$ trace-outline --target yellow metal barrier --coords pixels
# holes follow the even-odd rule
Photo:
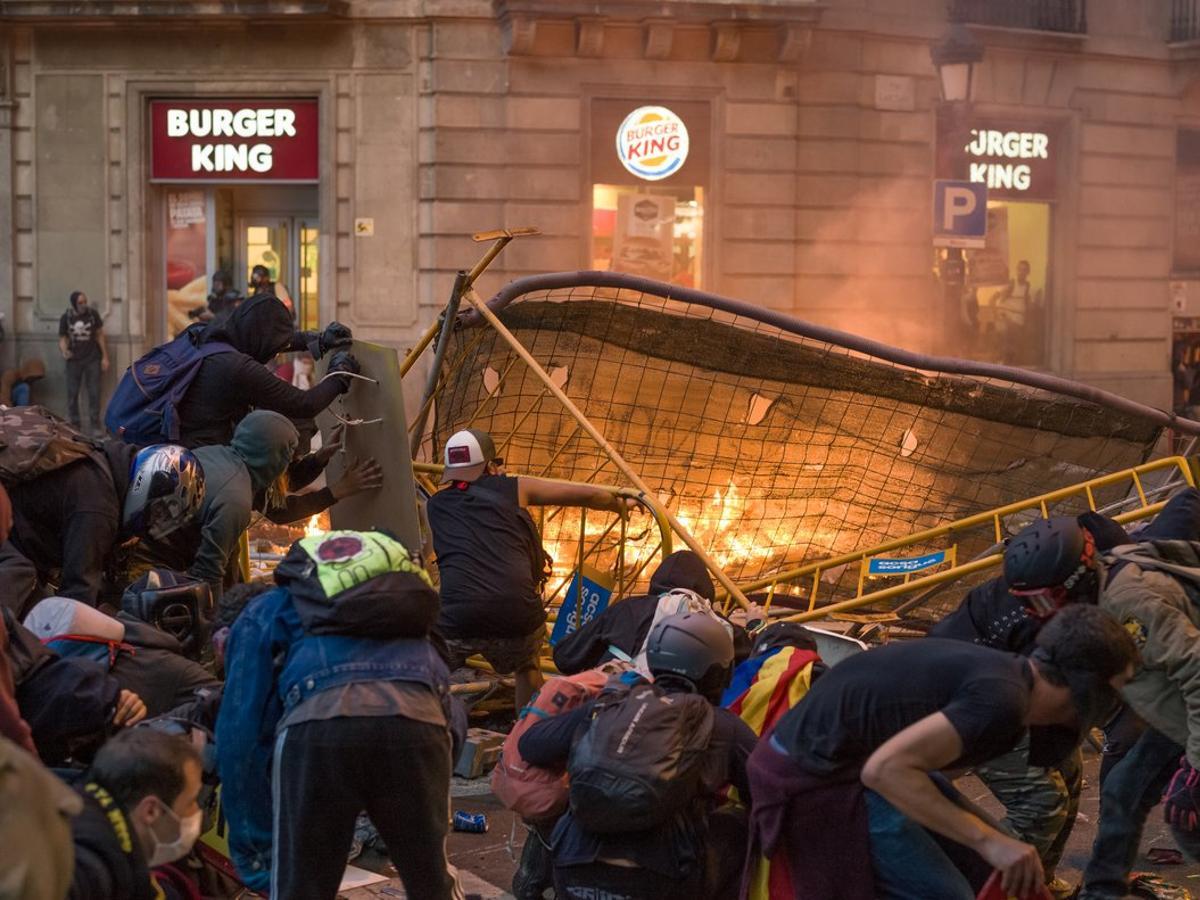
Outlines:
[[[933,588],[998,565],[1002,558],[1001,552],[959,564],[959,546],[955,536],[990,525],[996,544],[1004,541],[1004,519],[1033,512],[1039,518],[1049,518],[1051,506],[1070,500],[1084,500],[1088,509],[1097,510],[1096,493],[1103,489],[1127,485],[1131,493],[1136,493],[1138,507],[1117,514],[1113,518],[1122,524],[1155,515],[1165,502],[1149,502],[1143,480],[1146,475],[1163,473],[1177,485],[1195,486],[1196,458],[1173,456],[1107,475],[926,530],[870,548],[811,563],[766,578],[738,585],[745,594],[766,589],[768,609],[781,585],[810,580],[807,611],[777,618],[781,621],[804,622],[841,615]],[[949,561],[950,567],[929,575],[913,578],[913,572],[894,572],[904,577],[902,583],[872,591],[866,590],[869,577],[879,577],[870,571],[871,561],[885,555],[947,539],[952,540],[937,566]],[[859,565],[856,597],[819,606],[822,575],[840,567]],[[863,617],[868,621],[896,620],[895,612],[883,612]]]

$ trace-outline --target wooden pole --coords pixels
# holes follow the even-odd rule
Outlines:
[[[647,498],[654,498],[654,494],[637,473],[623,458],[566,394],[553,381],[549,375],[526,348],[505,326],[473,289],[468,289],[465,293],[466,298],[501,336],[600,447],[629,481]],[[671,527],[691,550],[698,555],[729,595],[744,609],[748,609],[749,601],[733,582],[715,563],[690,533],[686,530],[672,513],[661,504],[657,504]]]

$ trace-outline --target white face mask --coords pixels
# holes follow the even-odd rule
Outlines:
[[[199,837],[202,819],[201,810],[181,819],[165,804],[159,801],[164,813],[159,821],[169,818],[175,821],[177,836],[172,842],[163,842],[156,832],[156,823],[150,826],[150,832],[154,840],[154,846],[148,857],[147,864],[150,869],[180,859],[188,853]]]

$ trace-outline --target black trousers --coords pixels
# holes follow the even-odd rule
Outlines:
[[[93,432],[97,434],[100,430],[100,393],[101,365],[100,356],[96,355],[90,359],[78,361],[72,359],[66,361],[68,416],[70,423],[77,427],[81,427],[81,418],[79,404],[79,396],[81,385],[87,392],[90,425]]]
[[[273,782],[274,812],[274,850],[271,897],[281,900],[335,900],[350,850],[356,817],[365,809],[385,843],[411,900],[451,900],[462,895],[447,863],[445,845],[449,817],[450,739],[447,729],[394,716],[336,718],[302,723],[285,729],[277,738]]]

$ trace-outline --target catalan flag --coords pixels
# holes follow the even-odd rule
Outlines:
[[[804,697],[811,686],[813,666],[820,658],[815,651],[793,647],[782,647],[748,659],[738,666],[722,699],[722,705],[735,713],[747,723],[761,739],[771,731],[783,715]],[[747,900],[791,900],[794,895],[790,869],[785,858],[775,861],[760,856],[752,864]],[[730,799],[736,799],[736,791],[730,788]]]
[[[761,737],[769,733],[781,717],[805,695],[811,686],[812,665],[820,659],[815,651],[793,647],[783,647],[744,661],[735,671],[731,682],[722,699],[722,705],[738,715]]]

